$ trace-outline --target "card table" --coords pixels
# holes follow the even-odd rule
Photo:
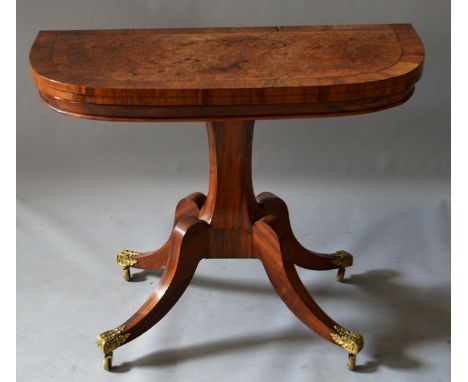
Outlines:
[[[31,50],[30,65],[33,82],[45,104],[58,112],[75,117],[111,121],[151,122],[194,121],[205,122],[208,134],[210,166],[208,194],[195,192],[182,199],[177,205],[172,233],[161,249],[142,253],[126,249],[117,254],[117,262],[123,269],[125,280],[131,280],[130,268],[147,269],[165,268],[159,284],[138,311],[124,323],[99,335],[96,343],[104,354],[104,369],[111,369],[112,351],[143,334],[167,314],[188,286],[201,259],[260,259],[275,290],[290,310],[307,326],[328,341],[343,348],[348,354],[348,368],[354,370],[357,355],[365,342],[360,334],[344,328],[325,313],[309,294],[299,278],[295,266],[313,270],[338,270],[338,282],[343,280],[345,269],[353,264],[353,256],[342,250],[331,253],[320,253],[304,248],[293,235],[285,202],[270,192],[254,195],[251,172],[252,140],[255,120],[344,116],[372,112],[400,105],[409,99],[422,72],[424,57],[423,44],[411,24],[383,24],[379,25],[362,25],[165,29],[39,31]]]

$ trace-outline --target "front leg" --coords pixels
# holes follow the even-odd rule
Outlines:
[[[123,275],[126,282],[131,280],[130,268],[145,269],[158,269],[165,266],[172,247],[171,236],[164,245],[158,250],[142,253],[127,249],[120,251],[117,255],[117,264],[123,267]],[[202,193],[193,193],[184,198],[177,204],[174,221],[174,226],[184,217],[198,217],[199,212],[205,201],[206,197]]]
[[[353,256],[346,251],[340,250],[330,254],[327,254],[311,251],[302,246],[293,233],[290,222],[288,210],[285,202],[280,198],[273,194],[265,191],[257,196],[257,200],[262,210],[264,216],[269,215],[273,215],[280,219],[284,227],[284,245],[293,263],[303,268],[314,270],[325,270],[338,269],[337,279],[341,282],[344,279],[345,269],[353,264]]]
[[[293,262],[288,255],[286,246],[287,228],[282,221],[276,217],[269,215],[255,223],[253,230],[253,246],[255,255],[262,261],[271,282],[276,291],[291,311],[306,325],[327,340],[340,346],[348,352],[348,366],[350,370],[354,370],[356,356],[363,346],[363,337],[358,333],[352,332],[342,327],[333,320],[320,308],[307,291],[300,279]]]
[[[123,324],[112,330],[104,332],[97,337],[97,345],[105,355],[103,365],[106,370],[111,369],[112,352],[118,347],[136,338],[148,330],[166,315],[179,299],[189,284],[200,260],[208,255],[208,226],[205,222],[189,216],[181,219],[175,226],[171,236],[171,244],[164,273],[157,287],[148,299],[134,315]]]

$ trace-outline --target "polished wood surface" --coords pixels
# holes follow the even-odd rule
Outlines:
[[[207,124],[210,160],[210,177],[208,193],[206,201],[200,212],[199,218],[210,224],[210,257],[217,258],[227,258],[231,257],[244,258],[252,257],[251,238],[252,225],[257,215],[256,204],[252,182],[251,167],[252,145],[254,121],[233,121],[228,124],[221,122],[212,122]]]
[[[400,104],[410,97],[415,83],[421,77],[424,54],[423,44],[410,24],[376,25],[183,29],[59,31],[40,31],[31,50],[30,61],[33,80],[46,104],[60,112],[87,118],[118,120],[194,120],[282,118],[355,114],[374,111]]]
[[[291,311],[306,325],[327,340],[345,349],[349,353],[348,367],[353,370],[356,356],[363,346],[363,336],[340,326],[321,309],[304,287],[295,266],[313,270],[338,270],[337,280],[343,281],[345,269],[353,264],[353,256],[342,250],[327,254],[308,250],[300,244],[292,230],[286,203],[272,193],[264,192],[255,197],[252,179],[252,144],[255,119],[337,116],[370,112],[398,105],[409,99],[422,72],[424,47],[410,24],[379,25],[246,28],[61,31],[40,31],[31,50],[30,58],[33,80],[44,102],[59,112],[83,118],[130,121],[174,120],[205,121],[208,134],[210,169],[208,194],[194,193],[181,200],[176,209],[173,230],[168,240],[160,249],[142,253],[124,249],[117,257],[117,261],[124,269],[124,279],[130,280],[130,268],[151,269],[164,268],[164,273],[158,286],[137,312],[123,324],[98,336],[98,345],[105,354],[104,367],[109,370],[113,350],[141,335],[166,315],[188,286],[200,261],[204,259],[240,258],[261,260],[275,290]]]

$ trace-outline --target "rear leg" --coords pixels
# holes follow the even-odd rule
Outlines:
[[[293,263],[303,268],[314,270],[325,270],[338,269],[337,278],[339,282],[343,281],[345,269],[353,264],[353,256],[346,251],[340,250],[333,253],[327,254],[311,251],[302,246],[293,233],[290,222],[288,210],[286,204],[282,199],[271,193],[265,192],[257,195],[257,200],[263,212],[263,216],[270,215],[274,215],[282,222],[284,233],[284,242],[283,244]]]
[[[117,264],[123,267],[123,276],[126,281],[130,281],[131,277],[130,268],[145,269],[158,269],[164,267],[166,264],[168,256],[172,246],[171,240],[171,236],[164,245],[158,250],[147,252],[138,252],[126,249],[121,251],[117,254]],[[174,226],[184,217],[188,216],[197,218],[200,210],[203,205],[206,198],[202,193],[192,193],[180,201],[177,205],[175,213]]]

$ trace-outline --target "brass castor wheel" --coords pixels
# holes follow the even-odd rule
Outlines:
[[[339,268],[337,274],[337,281],[339,282],[343,282],[345,273],[345,268]]]
[[[110,371],[110,370],[112,367],[112,351],[111,353],[105,354],[103,361],[103,367],[106,371]]]
[[[126,280],[124,281],[129,281],[131,280],[131,276],[130,269],[129,267],[125,267],[124,269],[123,267],[123,278]]]
[[[348,357],[347,365],[349,370],[352,371],[356,370],[355,369],[356,363],[356,355],[352,354],[349,354]]]

